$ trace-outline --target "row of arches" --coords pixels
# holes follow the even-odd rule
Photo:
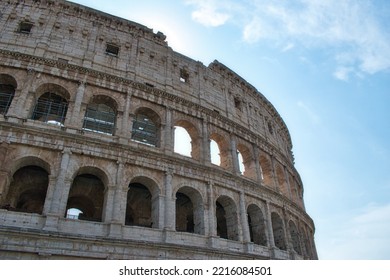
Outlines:
[[[271,222],[267,222],[266,211],[254,203],[250,203],[246,208],[244,214],[247,218],[248,237],[245,238],[239,225],[241,214],[239,208],[234,199],[226,195],[221,195],[216,198],[212,206],[208,209],[202,194],[197,189],[190,186],[182,186],[173,194],[174,208],[174,231],[204,235],[215,235],[221,238],[238,241],[247,241],[263,246],[275,246],[281,250],[287,250],[289,245],[298,254],[302,255],[304,251],[303,244],[307,239],[305,231],[298,230],[295,222],[291,219],[286,226],[284,221],[278,212],[272,212],[270,216]],[[15,171],[3,197],[2,208],[12,211],[16,211],[41,214],[49,212],[51,202],[48,196],[50,186],[55,184],[55,179],[49,173],[46,163],[30,158],[24,165]],[[69,182],[70,186],[67,195],[66,206],[62,214],[65,218],[99,222],[107,222],[104,213],[107,203],[107,180],[103,171],[95,167],[82,167]],[[126,189],[121,192],[126,197],[123,209],[125,213],[119,213],[122,225],[155,228],[161,228],[159,210],[160,189],[155,181],[147,177],[139,176],[132,179]],[[214,229],[208,229],[207,222],[207,211],[214,213]],[[122,202],[114,200],[114,204]]]
[[[179,118],[172,123],[174,128],[167,139],[163,139],[167,134],[171,126],[159,110],[140,105],[128,119],[132,126],[127,133],[132,141],[158,148],[164,148],[173,141],[173,152],[195,159],[199,161],[203,159],[214,165],[257,181],[275,189],[302,206],[303,190],[295,175],[286,169],[288,168],[264,151],[239,139],[231,139],[230,133],[211,127],[205,129],[196,125],[189,120]],[[67,126],[71,121],[69,109],[73,107],[72,112],[82,105],[76,106],[77,100],[84,98],[85,84],[80,85],[76,94],[75,100],[71,99],[71,94],[61,85],[50,83],[45,83],[38,86],[34,94],[34,98],[28,118],[39,121],[60,126]],[[119,108],[118,101],[107,95],[93,95],[87,102],[80,118],[74,117],[83,131],[108,135],[115,135],[123,113],[123,108]],[[7,115],[8,111],[20,112],[14,107],[24,105],[13,101],[18,88],[17,81],[9,74],[0,74],[0,114]],[[208,143],[201,139],[207,137]]]

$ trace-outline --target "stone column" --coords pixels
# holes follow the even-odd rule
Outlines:
[[[126,138],[130,139],[131,135],[132,124],[132,120],[130,123],[130,107],[132,95],[132,92],[128,92],[126,96],[126,101],[123,115],[122,122],[122,130],[121,135]]]
[[[117,163],[116,182],[115,181],[116,186],[114,192],[114,197],[112,207],[112,211],[111,220],[112,222],[121,223],[123,224],[125,219],[124,218],[125,213],[126,209],[123,209],[123,201],[122,197],[126,197],[126,201],[127,199],[127,192],[124,190],[128,190],[128,186],[123,186],[124,176],[124,164],[120,159]]]
[[[73,107],[73,110],[70,115],[70,119],[68,123],[69,126],[74,128],[77,129],[81,129],[82,125],[82,116],[80,116],[81,111],[80,113],[81,106],[84,96],[86,84],[83,80],[79,84],[76,94]]]
[[[17,103],[15,105],[11,104],[11,106],[15,106],[12,113],[16,115],[16,117],[23,119],[27,119],[29,116],[31,110],[33,109],[34,93],[30,91],[32,85],[34,80],[37,78],[37,73],[35,70],[29,69],[28,70],[27,76],[25,81],[21,87],[21,92],[15,92],[20,94],[17,96],[15,95],[14,99]]]
[[[175,206],[174,204],[175,202],[172,196],[173,196],[172,183],[173,171],[174,170],[170,169],[165,173],[165,206],[164,225],[164,229],[171,230],[175,230]]]
[[[239,174],[241,174],[239,166],[238,158],[237,147],[236,139],[235,135],[231,134],[231,152],[233,164],[233,172],[238,175]]]
[[[290,233],[288,221],[288,217],[285,209],[283,209],[283,214],[282,221],[284,225],[284,233],[286,245],[286,251],[289,253],[290,259],[294,259],[294,253],[292,241]]]
[[[208,231],[205,232],[210,236],[217,236],[216,228],[215,221],[216,223],[215,205],[213,189],[213,185],[210,181],[208,184],[207,192],[208,202]]]
[[[10,176],[9,172],[3,171],[5,170],[0,170],[0,207],[7,202],[3,201],[5,200],[6,193],[6,189],[9,184],[10,184],[10,179],[9,181]]]
[[[10,172],[5,169],[7,162],[7,160],[6,162],[9,147],[8,143],[3,142],[1,143],[0,144],[0,206],[2,206],[2,203],[6,203],[3,200],[5,199],[6,191],[7,186],[10,184],[11,176]]]
[[[43,229],[51,231],[57,231],[59,218],[63,217],[65,213],[66,209],[66,205],[68,197],[71,181],[66,179],[66,174],[70,159],[71,151],[69,148],[65,148],[62,153],[60,168],[56,180],[54,176],[49,177],[51,178],[48,191],[49,196],[45,202],[44,209],[46,216],[46,220]]]
[[[287,184],[288,190],[289,199],[293,201],[292,190],[290,183],[289,176],[288,172],[286,167],[284,165],[283,172],[284,170],[285,179]]]
[[[272,222],[271,213],[269,205],[269,203],[267,200],[266,205],[266,218],[268,234],[268,244],[271,249],[275,248],[275,245],[273,231]]]
[[[254,154],[255,170],[256,174],[256,178],[259,183],[262,183],[263,181],[262,177],[262,172],[259,160],[260,155],[259,153],[259,149],[255,144],[253,148]]]
[[[174,140],[174,131],[172,121],[172,109],[168,107],[166,109],[166,122],[163,130],[161,134],[162,134],[162,140],[161,147],[163,147],[166,153],[173,153],[174,148],[173,144]]]
[[[49,177],[48,187],[45,200],[42,214],[45,215],[50,214],[51,206],[53,202],[53,197],[57,180],[57,176],[53,175],[49,175],[48,177]]]
[[[110,185],[105,187],[104,201],[102,217],[102,222],[109,223],[112,221],[113,212],[114,202],[114,198],[116,190],[116,186],[114,185]]]
[[[279,193],[280,189],[278,183],[277,184],[277,179],[275,171],[275,160],[273,155],[271,153],[270,157],[271,157],[272,174],[272,179],[275,191]]]
[[[68,165],[70,160],[71,152],[70,148],[65,148],[62,153],[62,157],[60,165],[60,169],[58,173],[57,179],[53,193],[53,200],[50,209],[50,213],[56,215],[61,216],[65,213],[69,190],[70,190],[70,185],[71,184],[66,184],[66,181],[70,182],[69,180],[66,180],[66,176]]]
[[[249,226],[246,208],[245,200],[245,196],[244,192],[240,192],[240,199],[239,203],[240,209],[240,214],[242,227],[243,237],[243,241],[244,243],[248,243],[251,242],[250,237]]]
[[[203,135],[202,141],[203,139],[202,143],[203,149],[202,148],[203,154],[202,158],[203,162],[208,164],[211,163],[210,141],[208,131],[208,124],[206,119],[203,119],[202,124],[202,137]]]

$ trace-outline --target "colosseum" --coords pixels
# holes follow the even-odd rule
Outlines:
[[[314,223],[305,211],[302,180],[294,166],[291,137],[285,123],[274,107],[259,91],[230,69],[216,60],[207,66],[172,50],[168,45],[165,35],[142,25],[67,1],[39,0],[7,0],[0,3],[0,259],[317,259],[314,238]],[[189,148],[184,152],[178,149],[186,144]]]

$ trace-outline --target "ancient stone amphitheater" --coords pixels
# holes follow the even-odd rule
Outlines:
[[[76,4],[64,1],[38,0],[9,0],[0,2],[0,253],[1,259],[317,259],[314,241],[314,223],[304,210],[302,181],[294,165],[291,139],[286,125],[271,103],[258,91],[230,69],[216,61],[207,66],[172,50],[168,45],[164,35],[142,25]],[[189,147],[188,154],[179,150],[187,143]]]

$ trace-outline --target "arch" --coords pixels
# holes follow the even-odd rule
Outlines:
[[[267,240],[265,222],[264,216],[261,210],[257,205],[253,204],[252,204],[247,207],[248,220],[250,235],[251,242],[252,242],[259,245],[266,246],[267,246]]]
[[[230,169],[231,168],[230,151],[229,143],[224,139],[224,137],[219,134],[215,133],[211,133],[213,134],[210,134],[210,145],[211,147],[211,143],[215,143],[213,149],[210,147],[210,150],[211,162],[215,164],[213,161],[213,157],[219,159],[219,164],[216,164],[226,169]],[[215,147],[216,144],[217,147]]]
[[[212,164],[216,165],[221,166],[221,156],[220,149],[218,144],[215,140],[211,139],[210,140],[210,160]]]
[[[161,120],[158,114],[152,110],[144,107],[137,110],[134,117],[132,129],[132,140],[148,145],[156,147],[160,146],[160,132]]]
[[[17,83],[15,79],[11,76],[6,74],[0,74],[0,114],[5,115],[6,115],[13,99],[15,94],[15,91],[17,87]]]
[[[106,134],[110,135],[114,135],[115,131],[115,127],[117,111],[117,105],[116,101],[109,97],[104,95],[97,95],[92,98],[87,106],[83,122],[83,130]]]
[[[65,218],[67,215],[69,209],[74,208],[78,209],[83,213],[78,216],[79,219],[84,220],[101,222],[102,218],[104,201],[105,183],[108,179],[104,176],[104,172],[94,167],[85,167],[80,169],[73,181],[69,192],[66,209]]]
[[[175,123],[174,148],[174,152],[199,160],[200,158],[200,151],[201,147],[199,139],[199,135],[198,131],[194,125],[190,122],[186,120],[180,120]]]
[[[189,187],[184,186],[180,188],[176,193],[176,230],[179,231],[189,232],[199,234],[205,234],[204,217],[204,207],[202,198],[200,193],[196,189]]]
[[[27,164],[17,170],[13,175],[13,179],[9,186],[7,194],[5,197],[3,208],[15,211],[33,213],[42,214],[44,204],[46,197],[49,181],[49,173],[42,167],[35,165],[29,165]]]
[[[238,142],[237,147],[239,161],[239,165],[241,162],[241,166],[240,168],[241,174],[248,178],[255,179],[256,177],[256,169],[255,164],[253,160],[253,156],[251,151],[246,145],[239,143]],[[241,155],[241,159],[240,157],[239,155]]]
[[[301,226],[300,235],[302,237],[303,253],[303,254],[306,259],[310,259],[311,257],[311,248],[310,243],[306,230],[302,227]]]
[[[53,124],[64,125],[66,115],[68,108],[68,101],[70,96],[67,90],[61,86],[54,84],[47,83],[42,85],[37,88],[36,93],[37,98],[31,117],[31,119]]]
[[[278,185],[279,191],[285,196],[290,198],[289,192],[288,183],[286,179],[285,173],[283,169],[280,164],[277,164],[276,167],[276,174]]]
[[[272,172],[273,168],[272,167],[272,163],[268,155],[262,153],[260,156],[259,160],[262,173],[262,179],[265,185],[270,186],[268,187],[273,187],[273,179]]]
[[[295,224],[291,219],[289,222],[289,229],[290,239],[292,243],[292,247],[296,253],[297,253],[300,255],[302,254],[301,250],[299,237],[299,233]]]
[[[275,212],[272,212],[271,217],[272,227],[274,239],[274,242],[275,246],[281,250],[285,250],[287,249],[285,240],[284,227],[283,222],[279,215]]]
[[[217,235],[222,238],[227,239],[234,240],[239,241],[238,218],[237,208],[234,200],[229,197],[225,196],[220,196],[216,201],[216,217]]]
[[[153,227],[155,228],[158,227],[158,217],[159,213],[158,208],[158,204],[157,202],[159,190],[156,183],[151,179],[146,177],[140,176],[132,179],[128,187],[126,207],[125,224],[130,226]]]
[[[31,155],[29,156],[25,156],[18,158],[16,158],[10,168],[10,173],[14,173],[19,169],[26,166],[35,166],[39,167],[43,169],[50,175],[51,173],[51,168],[49,163],[43,159],[40,158],[36,156]]]

